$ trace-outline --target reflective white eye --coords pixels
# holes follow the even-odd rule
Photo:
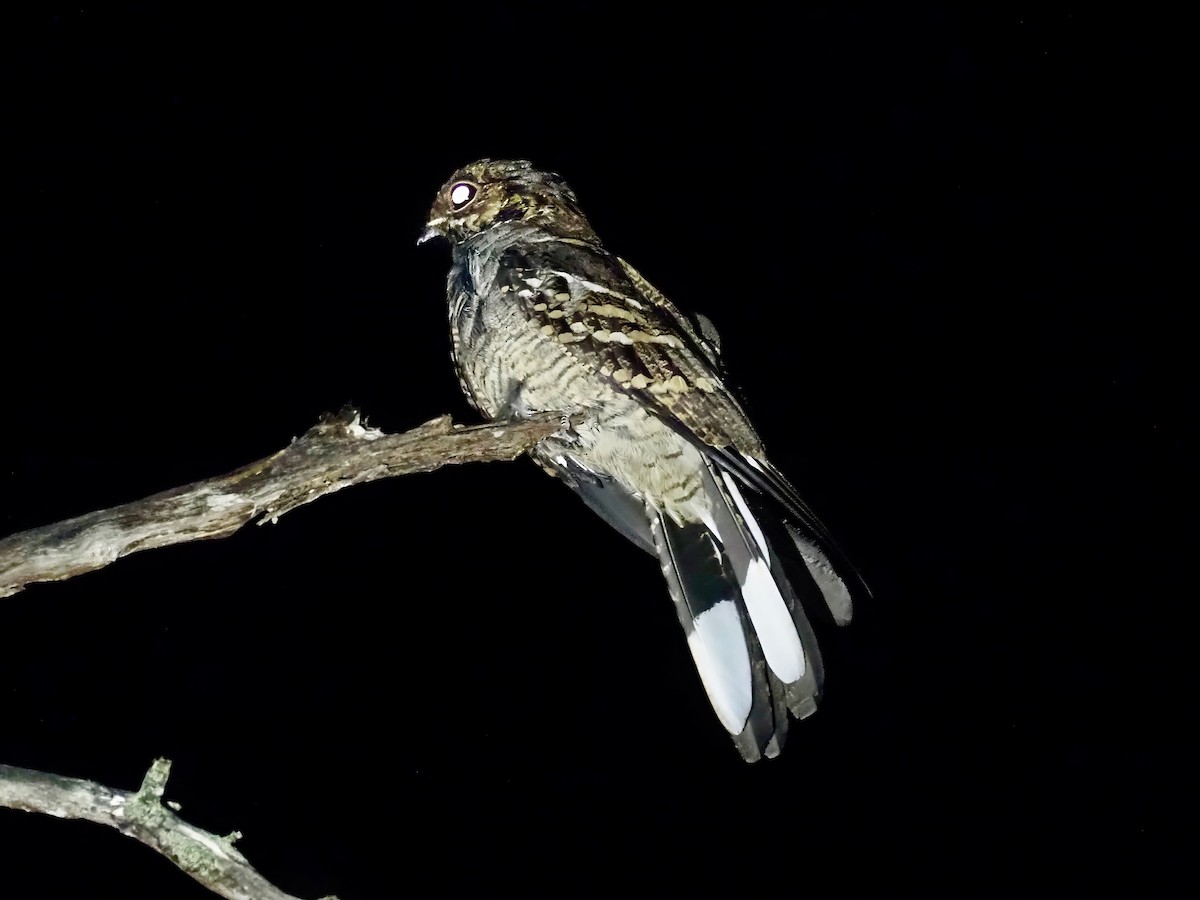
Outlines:
[[[476,187],[471,183],[461,182],[454,185],[451,191],[450,198],[453,205],[456,210],[463,207],[473,199],[476,193]]]

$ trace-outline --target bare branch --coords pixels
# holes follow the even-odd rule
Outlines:
[[[15,594],[30,583],[61,580],[103,567],[123,556],[141,550],[230,535],[252,520],[273,522],[291,510],[350,485],[467,462],[511,460],[563,426],[562,416],[548,415],[524,421],[469,427],[455,426],[446,415],[398,436],[363,427],[356,411],[347,409],[336,416],[328,416],[283,450],[230,473],[162,492],[141,500],[19,533],[0,541],[0,598]],[[171,764],[159,758],[136,793],[123,793],[99,784],[0,764],[0,806],[103,823],[153,848],[212,891],[231,900],[298,900],[263,879],[232,845],[238,836],[218,837],[188,824],[160,803]]]
[[[400,435],[388,435],[361,425],[357,411],[347,409],[335,416],[327,416],[287,448],[230,473],[161,492],[141,500],[12,535],[0,542],[0,598],[15,594],[31,583],[64,580],[105,566],[132,552],[187,542],[229,536],[254,519],[274,522],[284,513],[350,485],[403,474],[431,471],[447,464],[514,459],[560,427],[561,416],[547,415],[523,421],[468,427],[454,425],[446,415]]]
[[[122,792],[90,781],[66,777],[0,764],[0,807],[47,814],[62,818],[82,819],[110,826],[150,847],[167,858],[197,881],[220,896],[232,900],[299,900],[273,885],[257,872],[233,845],[241,835],[237,832],[225,837],[217,836],[189,824],[161,803],[171,765],[169,760],[157,759],[147,773],[137,793]]]

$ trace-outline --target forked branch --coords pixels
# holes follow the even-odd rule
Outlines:
[[[560,415],[547,415],[524,421],[468,427],[454,425],[446,415],[400,435],[389,435],[362,425],[357,412],[348,408],[335,416],[329,415],[283,450],[227,474],[175,488],[136,501],[12,535],[0,542],[0,598],[15,594],[31,583],[63,580],[97,569],[136,551],[231,535],[250,521],[272,522],[293,509],[351,485],[398,475],[430,471],[449,464],[513,459],[564,425]],[[107,824],[157,850],[218,895],[237,900],[296,900],[261,877],[232,845],[237,836],[218,837],[188,824],[161,803],[170,763],[157,760],[137,793],[125,793],[88,781],[0,765],[0,806]]]

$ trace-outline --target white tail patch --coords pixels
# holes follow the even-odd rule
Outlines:
[[[722,600],[703,612],[693,620],[693,629],[688,635],[688,643],[704,687],[718,717],[729,733],[735,735],[739,734],[745,726],[752,704],[752,683],[749,657],[736,604],[730,600]]]
[[[792,616],[766,563],[761,558],[752,558],[742,588],[743,598],[769,667],[783,683],[789,684],[801,678],[806,670],[805,655]]]
[[[764,559],[769,563],[770,559],[767,543],[759,525],[750,511],[748,505],[745,501],[736,482],[728,472],[722,470],[721,475],[735,502],[741,514],[752,534]]]

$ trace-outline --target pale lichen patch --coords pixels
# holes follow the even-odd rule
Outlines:
[[[347,434],[352,437],[368,440],[374,440],[385,435],[380,429],[373,427],[366,427],[362,425],[360,415],[356,412],[351,420],[345,427]]]
[[[245,505],[247,501],[245,497],[234,494],[216,493],[211,493],[203,496],[204,505],[210,510],[216,512],[220,512]],[[359,426],[360,431],[365,431]],[[349,432],[350,428],[348,425],[347,429]]]

